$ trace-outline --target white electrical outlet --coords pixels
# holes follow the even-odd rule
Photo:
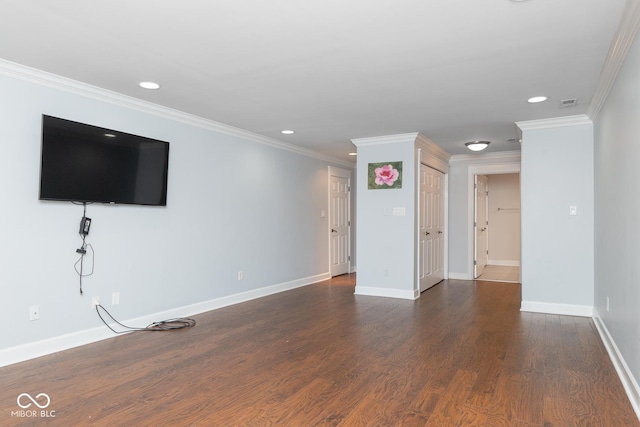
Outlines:
[[[606,311],[609,312],[610,310],[610,301],[608,295],[606,298]]]
[[[118,305],[120,302],[120,293],[118,292],[113,292],[112,295],[112,305]]]
[[[239,271],[238,274],[238,281],[243,280],[243,271]]]
[[[100,297],[98,296],[92,298],[91,305],[92,309],[95,309],[97,305],[100,305]]]
[[[32,321],[39,320],[40,316],[40,314],[39,305],[34,305],[29,308],[29,315],[30,321]]]

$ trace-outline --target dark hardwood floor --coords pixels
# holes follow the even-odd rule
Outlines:
[[[614,426],[640,426],[591,319],[519,312],[520,285],[508,283],[446,281],[425,292],[420,299],[413,301],[353,295],[355,276],[347,275],[324,282],[195,316],[197,327],[179,331],[130,334],[10,366],[0,368],[0,426],[37,425],[82,426],[424,426]],[[21,393],[48,393],[55,418],[17,417],[17,396]]]

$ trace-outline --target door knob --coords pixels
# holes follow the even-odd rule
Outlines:
[[[426,237],[427,236],[431,234],[429,232],[425,232]]]
[[[331,229],[332,234],[333,233],[337,233],[337,230],[333,229]]]
[[[438,234],[443,234],[443,232],[442,231],[438,231]]]

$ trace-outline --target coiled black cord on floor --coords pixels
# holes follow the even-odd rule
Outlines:
[[[182,329],[195,326],[197,322],[193,319],[189,318],[178,318],[170,319],[153,323],[143,328],[131,327],[123,324],[114,318],[109,311],[98,303],[95,307],[98,315],[105,325],[115,333],[120,334],[136,331],[147,331],[151,332],[156,331],[168,331]],[[101,309],[117,324],[126,329],[123,331],[117,331],[111,327],[103,317],[100,311]]]

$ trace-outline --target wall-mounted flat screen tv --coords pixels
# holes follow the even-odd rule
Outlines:
[[[49,116],[43,114],[40,189],[40,200],[150,205],[166,206],[168,167],[169,143],[162,141]]]

